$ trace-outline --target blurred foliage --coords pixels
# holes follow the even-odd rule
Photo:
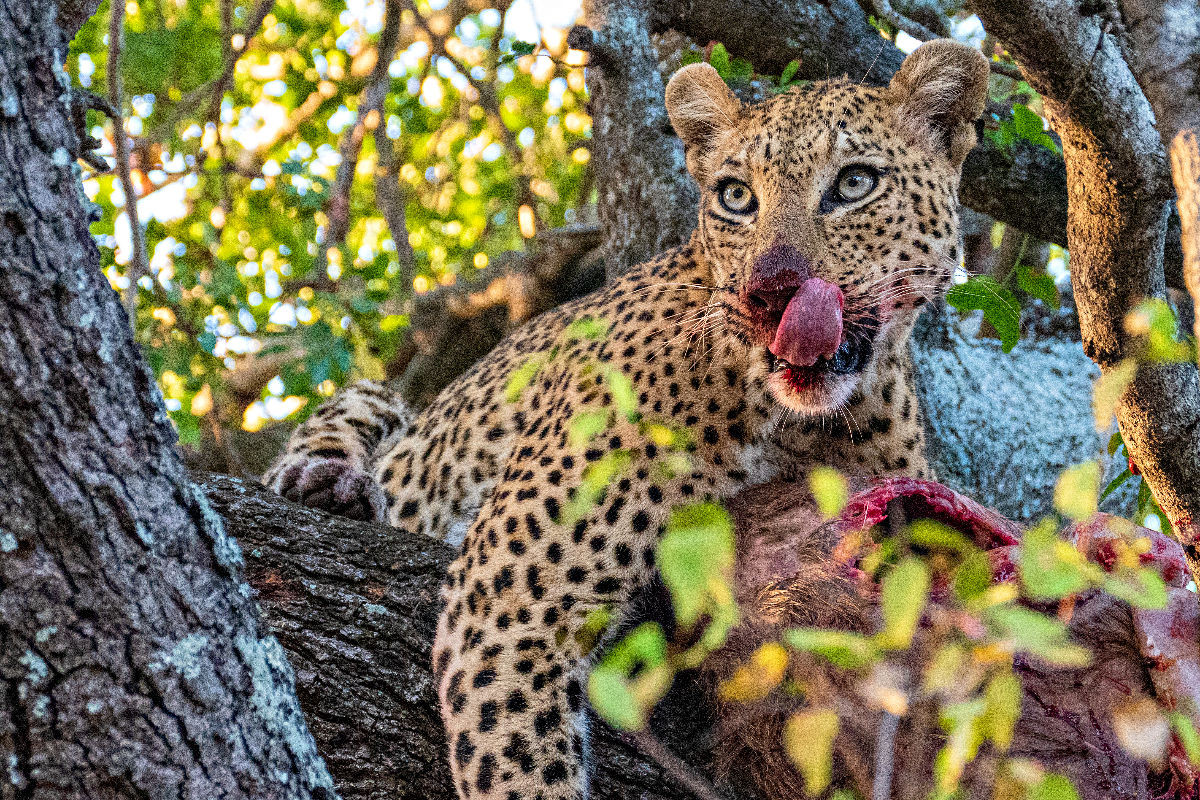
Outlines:
[[[219,7],[193,0],[131,0],[126,4],[123,111],[149,257],[148,276],[133,267],[124,193],[113,172],[85,177],[85,189],[103,216],[93,228],[109,281],[124,294],[136,282],[136,334],[157,376],[183,444],[195,444],[208,424],[258,429],[276,419],[301,416],[348,379],[383,377],[405,338],[412,295],[469,278],[502,252],[521,248],[538,229],[573,222],[587,201],[590,122],[584,107],[583,53],[567,50],[563,28],[538,28],[533,11],[546,3],[351,0],[348,4],[302,0],[224,1]],[[67,68],[78,83],[100,93],[106,84],[108,0],[74,40]],[[397,45],[386,74],[373,72],[385,25],[391,25]],[[94,113],[88,119],[111,164],[113,151],[112,123]],[[360,113],[375,75],[386,90],[381,112]],[[390,147],[379,150],[378,126]]]

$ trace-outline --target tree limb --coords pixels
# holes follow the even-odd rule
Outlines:
[[[1034,89],[1042,94],[1051,125],[1061,137],[1066,164],[1069,205],[1068,244],[1085,353],[1107,373],[1132,353],[1124,319],[1144,299],[1165,295],[1162,259],[1169,188],[1165,158],[1150,106],[1118,49],[1096,20],[1082,17],[1075,4],[1061,0],[977,0],[974,7],[986,26],[1017,58]],[[1125,394],[1117,416],[1128,449],[1180,537],[1194,575],[1200,575],[1200,385],[1195,364],[1143,365]]]
[[[6,766],[0,796],[7,798],[153,797],[306,800],[335,797],[331,779],[302,720],[287,660],[275,638],[262,634],[257,610],[241,577],[241,555],[185,472],[160,394],[133,338],[128,319],[102,272],[73,158],[80,144],[72,119],[71,90],[60,67],[68,44],[51,0],[5,4],[0,14],[0,84],[16,91],[0,105],[0,355],[0,762]]]
[[[1154,110],[1160,134],[1170,156],[1181,226],[1184,282],[1193,299],[1194,307],[1200,309],[1200,160],[1200,18],[1194,2],[1179,0],[1148,2],[1144,0],[1122,0],[1124,38],[1126,59]],[[1200,341],[1200,317],[1195,316],[1195,335]]]
[[[268,621],[287,652],[296,673],[297,688],[310,728],[344,798],[351,800],[408,798],[455,800],[431,667],[431,649],[439,608],[439,587],[454,552],[445,544],[395,528],[354,522],[291,504],[258,485],[211,474],[202,480],[208,499],[247,553],[248,575]],[[592,796],[598,800],[640,798],[647,800],[693,800],[690,792],[600,721],[591,720],[595,760]],[[685,681],[659,719],[659,732],[681,752],[696,753],[696,741],[712,721],[700,715],[706,704]]]

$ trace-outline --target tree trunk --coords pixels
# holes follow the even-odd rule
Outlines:
[[[0,762],[5,766],[0,798],[332,798],[332,783],[299,711],[290,667],[276,639],[260,635],[256,606],[241,576],[241,554],[184,470],[158,390],[134,343],[123,309],[101,273],[74,161],[80,146],[66,102],[72,95],[63,66],[68,44],[51,1],[2,2],[0,9]]]
[[[571,46],[590,52],[587,86],[593,130],[592,163],[599,195],[597,208],[606,238],[600,252],[610,281],[651,256],[682,243],[695,226],[696,188],[686,172],[682,145],[672,131],[664,103],[664,84],[659,68],[657,52],[650,38],[651,3],[641,0],[591,0],[585,8],[588,27],[575,27],[570,36]]]
[[[275,635],[279,637],[295,669],[298,692],[311,729],[345,800],[454,800],[431,665],[431,648],[439,610],[438,589],[454,553],[447,545],[400,529],[356,522],[291,504],[260,486],[212,474],[203,481],[209,501],[248,554],[248,575]],[[602,723],[593,719],[593,799],[691,800],[691,794]],[[713,720],[704,714],[711,706],[692,683],[683,681],[654,721],[667,742],[690,761],[707,748],[704,737]]]

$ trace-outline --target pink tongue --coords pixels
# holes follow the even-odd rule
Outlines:
[[[791,299],[785,310],[769,349],[776,356],[796,366],[812,366],[822,356],[832,357],[842,342],[842,311],[844,298],[838,286],[818,278],[809,278]]]

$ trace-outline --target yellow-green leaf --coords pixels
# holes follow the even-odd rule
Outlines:
[[[836,517],[844,508],[848,499],[848,489],[846,480],[838,470],[827,467],[815,467],[809,473],[809,483],[813,496],[822,515],[828,518]]]
[[[1099,463],[1093,460],[1069,468],[1060,476],[1055,488],[1054,497],[1054,507],[1068,517],[1077,521],[1085,521],[1097,513],[1099,486],[1101,475]]]
[[[786,751],[804,777],[806,790],[809,795],[817,796],[827,788],[831,779],[833,746],[839,727],[839,720],[835,711],[828,709],[814,709],[794,714],[786,723],[783,736]]]
[[[924,561],[914,556],[909,556],[896,565],[885,577],[881,591],[881,599],[884,627],[877,640],[882,647],[894,649],[905,649],[910,645],[925,606],[930,584],[929,568]]]

